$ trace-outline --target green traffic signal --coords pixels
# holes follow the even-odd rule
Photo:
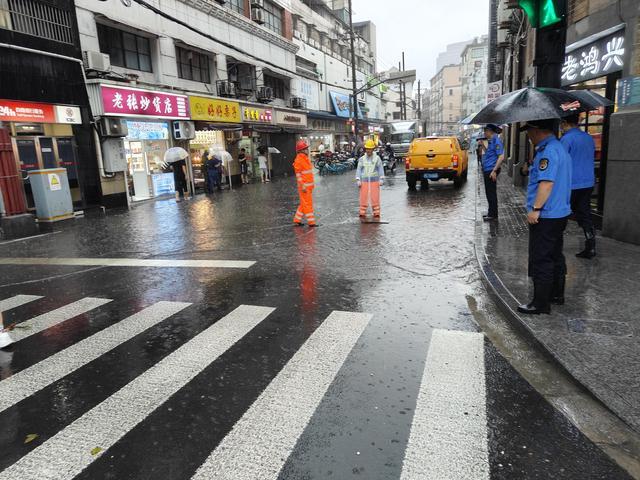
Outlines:
[[[519,6],[525,11],[530,23],[533,28],[544,28],[555,24],[561,22],[564,11],[565,0],[519,0]]]

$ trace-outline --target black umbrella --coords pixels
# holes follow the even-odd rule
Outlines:
[[[514,123],[564,117],[583,111],[589,111],[612,104],[609,100],[592,92],[579,91],[580,92],[549,88],[537,87],[527,87],[501,96],[486,106],[474,117],[467,123],[476,124],[495,124]]]

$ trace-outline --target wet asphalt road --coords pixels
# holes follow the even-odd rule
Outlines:
[[[444,181],[425,191],[408,192],[401,171],[382,188],[382,215],[387,224],[361,224],[357,218],[357,191],[351,174],[318,178],[315,199],[320,229],[292,228],[291,219],[297,205],[294,181],[291,177],[179,203],[170,198],[137,206],[130,212],[112,213],[105,217],[81,219],[46,237],[0,245],[0,257],[248,260],[257,262],[248,269],[79,265],[0,265],[0,301],[19,295],[42,296],[4,312],[5,324],[24,322],[90,296],[112,301],[60,322],[49,319],[48,329],[16,328],[15,333],[26,337],[0,356],[0,471],[0,479],[49,478],[178,480],[191,478],[214,450],[230,462],[230,477],[209,469],[202,478],[364,479],[624,479],[629,478],[533,389],[480,334],[468,303],[488,304],[473,252],[475,212],[474,174],[461,190]],[[272,307],[274,311],[240,336],[135,421],[125,412],[99,410],[119,391],[135,387],[157,363],[168,360],[197,337],[241,305]],[[32,372],[156,302],[186,302],[185,307],[91,357],[90,347],[62,360],[74,359],[79,366],[68,373],[54,370],[39,388],[31,388]],[[319,326],[328,326],[333,311],[371,313],[351,343],[339,335],[314,349],[300,378],[291,375],[300,392],[280,381]],[[80,423],[99,407],[86,438],[66,427]],[[19,389],[7,382],[24,371],[26,394],[2,406]],[[273,424],[280,435],[294,440],[274,457],[272,449],[281,439],[265,434]],[[481,352],[474,357],[447,332],[458,332]],[[270,411],[251,406],[265,394],[270,407],[283,401],[283,408]],[[430,364],[453,370],[423,378],[428,355]],[[231,437],[233,427],[247,421],[250,435]],[[345,342],[346,354],[332,364],[333,346]],[[144,396],[134,389],[123,401],[128,407]],[[297,409],[308,417],[296,422],[287,420],[287,413]],[[326,390],[315,391],[325,370]],[[411,470],[405,456],[417,459],[417,470]],[[161,363],[161,370],[170,378],[175,371]],[[265,443],[265,458],[248,457],[261,454],[260,441]],[[70,431],[62,447],[55,442]],[[163,386],[152,382],[150,390],[162,390]],[[206,352],[193,348],[193,359]],[[60,461],[43,468],[47,458]],[[421,458],[429,467],[420,474]],[[70,451],[85,452],[77,460]],[[38,437],[24,443],[30,433]]]

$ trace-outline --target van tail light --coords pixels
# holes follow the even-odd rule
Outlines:
[[[408,155],[405,159],[405,168],[408,169],[411,167],[411,161],[409,156]]]
[[[452,166],[455,168],[457,168],[459,164],[459,156],[455,154],[453,155],[452,156]]]

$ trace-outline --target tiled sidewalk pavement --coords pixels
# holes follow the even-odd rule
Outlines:
[[[533,287],[527,276],[528,232],[525,215],[525,189],[512,186],[510,177],[501,174],[498,187],[500,220],[496,222],[483,223],[481,217],[487,210],[484,188],[478,181],[476,215],[478,257],[486,277],[513,319],[524,327],[580,382],[634,429],[640,431],[640,246],[619,242],[598,236],[598,258],[591,260],[578,259],[573,255],[583,247],[583,235],[575,223],[571,220],[566,232],[564,249],[568,267],[566,305],[554,307],[551,315],[532,316],[520,315],[516,312],[516,306],[529,300]]]

